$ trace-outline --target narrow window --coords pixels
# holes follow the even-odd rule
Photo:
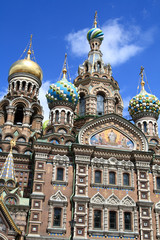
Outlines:
[[[53,226],[61,226],[61,208],[54,208],[54,217]]]
[[[109,184],[115,184],[115,172],[110,172],[109,175]]]
[[[131,213],[129,212],[125,212],[124,215],[124,224],[125,230],[131,230]]]
[[[57,168],[57,180],[63,181],[63,168]]]
[[[101,183],[101,171],[95,171],[95,183]]]
[[[23,107],[22,106],[18,106],[16,110],[15,115],[14,124],[17,125],[22,125],[23,121],[23,115],[24,117],[23,111]]]
[[[118,98],[115,98],[115,113],[118,113],[118,106],[119,102]]]
[[[80,116],[84,116],[85,114],[85,97],[82,93],[80,96],[79,105],[79,114]]]
[[[158,177],[156,178],[157,182],[157,189],[160,189],[160,177]]]
[[[59,111],[56,111],[56,113],[55,120],[57,124],[59,120]]]
[[[26,82],[24,80],[22,83],[22,91],[25,91]]]
[[[70,123],[70,112],[68,112],[67,115],[67,123]]]
[[[145,122],[143,122],[144,132],[147,133],[147,123]]]
[[[101,227],[101,211],[99,210],[95,210],[94,213],[94,228],[95,228],[98,229],[96,228],[100,229]]]
[[[104,97],[102,95],[98,94],[97,97],[97,115],[100,116],[104,115]]]
[[[129,186],[129,174],[128,173],[124,173],[123,176],[123,185]]]
[[[109,214],[109,228],[115,230],[117,228],[116,225],[116,212],[114,211],[110,211]]]

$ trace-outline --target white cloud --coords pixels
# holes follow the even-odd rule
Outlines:
[[[131,98],[132,97],[128,96],[124,98],[123,101],[124,107],[123,112],[123,116],[129,116],[128,108],[129,102],[131,99]]]
[[[43,83],[40,89],[39,94],[40,103],[43,108],[44,115],[43,115],[44,117],[43,122],[49,119],[49,108],[47,102],[46,96],[45,96],[47,91],[48,91],[50,84],[51,86],[51,81],[47,81]]]
[[[119,65],[125,62],[132,57],[136,55],[142,51],[153,41],[153,36],[155,31],[155,27],[146,31],[142,31],[142,29],[138,26],[129,24],[129,26],[120,23],[120,19],[113,19],[115,20],[110,20],[105,23],[102,27],[104,34],[104,39],[102,44],[101,49],[103,53],[103,58],[105,63],[109,63],[112,65]],[[87,32],[89,29],[85,28],[76,32],[69,33],[65,39],[66,39],[73,54],[78,57],[87,55],[89,49],[89,45],[86,38]]]

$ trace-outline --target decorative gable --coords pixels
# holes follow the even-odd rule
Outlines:
[[[61,191],[59,189],[55,194],[51,196],[49,201],[55,203],[67,203],[67,197],[63,195]]]
[[[114,194],[111,195],[111,197],[110,195],[106,201],[107,204],[112,205],[119,205],[120,203],[120,199]]]
[[[90,202],[96,204],[104,204],[105,203],[105,199],[99,192],[97,193],[91,198]]]
[[[121,200],[121,204],[128,207],[136,206],[136,204],[134,200],[129,196],[128,195],[126,196]]]

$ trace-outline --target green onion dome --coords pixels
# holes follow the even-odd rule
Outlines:
[[[144,82],[142,82],[141,85],[142,85],[142,89],[141,92],[130,100],[128,110],[133,119],[137,118],[140,113],[153,113],[157,119],[159,119],[158,118],[160,111],[160,102],[157,97],[153,95],[146,92],[144,88]]]
[[[96,27],[91,29],[90,29],[87,34],[87,38],[89,42],[90,40],[94,39],[98,39],[102,41],[103,41],[104,37],[104,34],[101,29],[100,29]]]
[[[59,81],[54,84],[51,85],[46,95],[46,96],[48,103],[49,104],[50,104],[56,101],[66,101],[74,105],[75,106],[77,105],[79,96],[78,95],[77,88],[70,82],[66,79],[66,69],[63,69],[63,76],[62,80]]]

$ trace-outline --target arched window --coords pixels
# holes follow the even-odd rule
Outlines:
[[[88,63],[86,63],[85,66],[85,72],[88,72]]]
[[[117,97],[115,99],[115,113],[119,112],[118,111],[118,107],[119,101]]]
[[[143,123],[144,132],[147,133],[147,124],[148,123],[144,122]]]
[[[62,128],[59,128],[58,131],[58,133],[65,134],[67,133],[66,129]]]
[[[22,125],[23,121],[24,114],[23,111],[23,107],[21,106],[17,106],[17,108],[15,114],[14,124],[17,125]]]
[[[22,83],[22,91],[25,91],[26,82],[24,80]]]
[[[67,123],[70,123],[70,112],[68,112],[67,115]]]
[[[101,63],[99,62],[97,62],[97,71],[98,73],[101,69]]]
[[[128,173],[124,173],[123,176],[123,185],[129,186],[129,174]]]
[[[115,172],[109,172],[109,184],[115,184],[116,182],[115,176]]]
[[[23,153],[26,155],[31,155],[33,153],[29,150],[27,150]]]
[[[100,94],[98,94],[97,97],[97,115],[100,116],[104,115],[104,97]]]
[[[6,106],[3,106],[4,119],[4,122],[8,121],[7,120],[7,112],[6,107],[8,106],[4,105]]]
[[[80,94],[79,107],[79,114],[80,116],[84,116],[85,114],[85,95],[84,94]]]
[[[8,134],[5,138],[6,141],[10,141],[13,137],[9,135]]]
[[[20,82],[18,80],[16,83],[16,90],[19,91],[20,86]]]
[[[95,172],[95,183],[101,183],[101,171],[97,170]]]
[[[55,113],[55,122],[58,123],[59,119],[59,113],[58,109]]]
[[[73,142],[69,140],[68,142],[67,140],[65,144],[69,146],[73,143]]]
[[[26,139],[24,137],[20,137],[20,139],[19,137],[17,141],[20,142],[26,142]]]
[[[28,92],[32,91],[31,90],[31,88],[32,84],[30,82],[28,85]]]
[[[59,144],[59,141],[56,139],[52,139],[51,138],[50,143],[56,144]]]

